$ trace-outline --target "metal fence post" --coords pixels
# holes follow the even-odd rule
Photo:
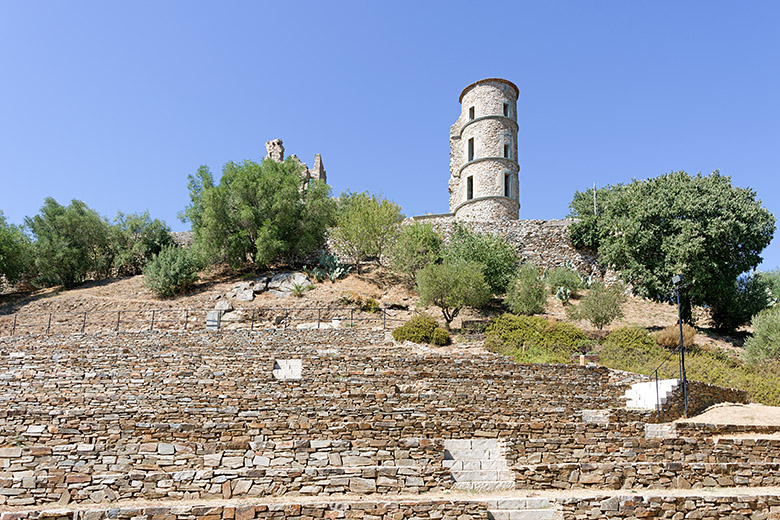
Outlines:
[[[383,329],[384,331],[387,327],[386,326],[387,316],[386,309],[383,309]]]
[[[320,327],[321,310],[319,307],[317,310],[317,329],[321,328]]]
[[[253,331],[254,327],[255,317],[255,310],[253,307],[252,312],[250,328],[250,331]]]
[[[185,309],[185,319],[184,328],[185,332],[187,330],[188,320],[188,309]]]
[[[14,319],[11,334],[11,336],[14,336],[15,330],[17,323],[17,314],[14,314]]]
[[[51,323],[52,319],[52,313],[50,313],[48,319],[47,327],[46,332],[47,336],[49,334],[50,330]]]
[[[82,335],[84,333],[85,329],[86,322],[87,312],[83,312],[83,317],[81,331]]]
[[[353,321],[354,309],[352,308],[350,308],[350,327],[351,329],[354,325]]]
[[[118,311],[117,312],[117,317],[115,329],[115,332],[119,332],[120,326],[121,314],[121,310],[120,310]]]
[[[151,320],[149,332],[154,330],[154,328],[155,310],[153,310]]]

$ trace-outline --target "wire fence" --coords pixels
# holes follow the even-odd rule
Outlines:
[[[82,333],[135,333],[161,331],[200,331],[280,329],[316,329],[370,327],[393,328],[405,321],[385,307],[370,312],[348,307],[313,307],[305,308],[283,307],[264,307],[260,308],[236,309],[229,312],[199,309],[164,309],[97,311],[53,313],[27,313],[0,315],[0,336],[43,335]]]

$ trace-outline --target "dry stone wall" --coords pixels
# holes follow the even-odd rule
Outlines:
[[[485,219],[462,222],[477,233],[499,235],[515,246],[523,261],[530,261],[543,270],[568,265],[584,274],[599,277],[603,275],[601,266],[592,252],[575,249],[569,238],[569,228],[572,220],[493,220]],[[447,238],[451,235],[455,220],[453,215],[415,216],[418,221],[429,222]]]
[[[689,486],[710,485],[704,476],[717,473],[716,486],[724,482],[772,485],[780,450],[776,442],[698,443],[672,439],[647,440],[644,421],[619,421],[629,376],[601,367],[570,365],[524,365],[495,354],[454,356],[387,343],[384,332],[364,330],[262,331],[254,332],[73,335],[0,339],[0,507],[34,506],[43,504],[98,503],[137,499],[221,499],[285,494],[332,495],[347,493],[381,493],[387,495],[448,490],[454,483],[444,459],[448,439],[496,439],[500,442],[516,488],[625,486],[628,481],[639,487],[681,487],[686,483],[668,480],[675,471]],[[301,366],[300,379],[279,378],[277,366]]]

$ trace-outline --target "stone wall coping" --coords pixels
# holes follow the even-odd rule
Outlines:
[[[465,94],[474,87],[481,84],[489,83],[494,82],[498,82],[506,84],[510,86],[514,89],[516,93],[516,97],[515,99],[519,98],[520,91],[516,84],[508,80],[501,78],[487,78],[480,80],[476,81],[465,87],[462,91],[459,97],[459,102],[461,102]]]
[[[488,115],[476,117],[467,121],[461,128],[459,134],[455,135],[451,135],[451,138],[460,139],[462,138],[463,132],[467,127],[474,123],[485,120],[492,119],[499,119],[511,122],[515,128],[515,134],[519,129],[518,123],[510,117],[499,114],[492,115]]]
[[[474,159],[466,163],[458,169],[458,177],[460,177],[464,169],[472,165],[483,162],[488,161],[494,161],[496,160],[506,162],[513,166],[516,166],[519,172],[520,168],[519,163],[512,159],[504,157],[494,156],[487,156]]]

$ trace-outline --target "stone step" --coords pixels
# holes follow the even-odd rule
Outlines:
[[[517,498],[501,498],[489,500],[486,501],[489,509],[509,509],[513,510],[532,509],[543,509],[551,507],[549,499],[541,497],[521,497]]]
[[[513,474],[509,471],[485,470],[464,470],[462,471],[451,471],[451,474],[455,482],[473,482],[496,481],[510,481],[514,482]]]
[[[443,468],[448,468],[452,471],[475,470],[509,470],[506,460],[502,459],[482,460],[465,460],[461,459],[457,460],[449,460],[445,459],[442,463]]]
[[[525,509],[523,510],[488,510],[488,518],[494,520],[557,520],[563,518],[561,514],[558,511],[550,509]]]
[[[501,480],[499,481],[466,482],[455,482],[453,485],[453,489],[467,491],[473,491],[484,492],[495,491],[510,490],[514,489],[515,485],[513,481]]]

